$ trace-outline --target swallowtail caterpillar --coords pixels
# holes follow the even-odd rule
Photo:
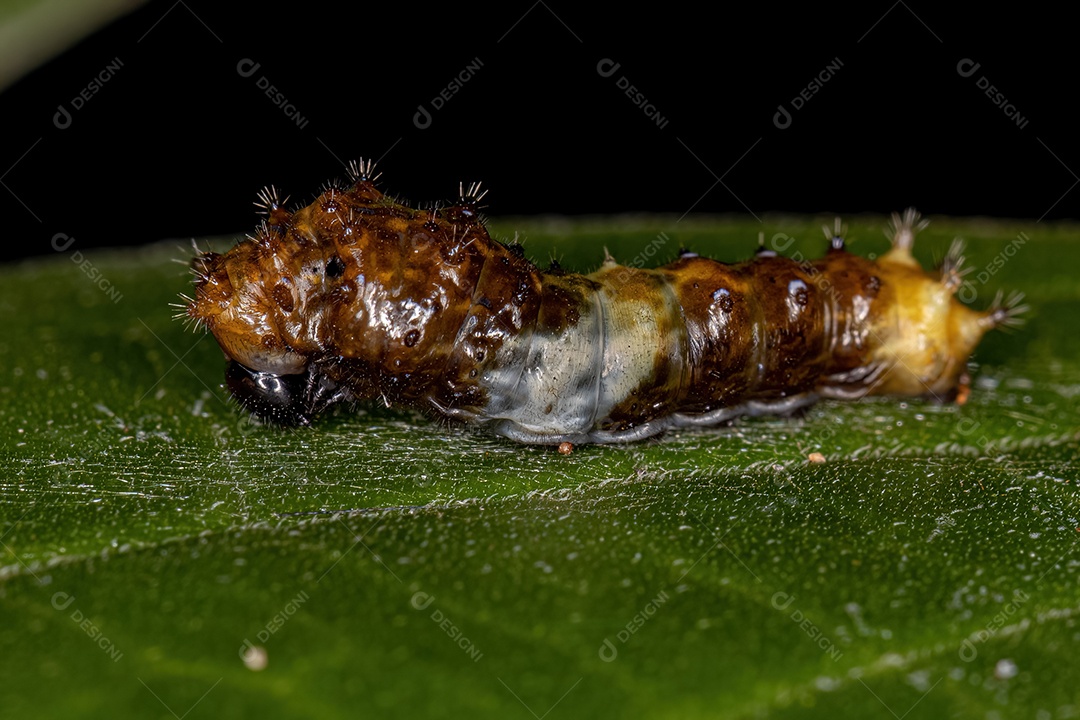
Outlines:
[[[911,255],[915,234],[926,224],[913,209],[892,218],[890,251],[874,261],[847,252],[838,227],[823,258],[801,263],[764,250],[742,264],[724,264],[685,251],[672,263],[652,270],[620,266],[610,255],[588,276],[536,267],[517,246],[492,240],[478,214],[479,185],[468,188],[455,203],[427,210],[408,207],[380,193],[370,161],[350,165],[350,185],[331,185],[308,207],[288,212],[272,188],[259,193],[265,220],[254,234],[223,254],[201,253],[192,262],[196,291],[180,314],[211,331],[228,359],[227,386],[242,406],[266,421],[303,426],[331,404],[368,400],[423,409],[437,416],[484,427],[518,442],[556,445],[637,441],[676,426],[712,426],[742,415],[789,412],[820,398],[856,398],[868,395],[929,396],[943,400],[967,397],[966,361],[987,330],[1020,322],[1022,296],[998,297],[988,310],[975,311],[954,299],[965,272],[960,244],[955,243],[937,272],[925,272]]]

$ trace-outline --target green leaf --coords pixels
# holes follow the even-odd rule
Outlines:
[[[0,0],[0,91],[108,23],[140,6],[146,0]]]
[[[14,717],[737,717],[1070,717],[1080,711],[1077,454],[1080,443],[1080,292],[1071,275],[1080,262],[1076,226],[937,219],[915,250],[928,266],[957,234],[968,239],[976,306],[988,304],[998,288],[1024,290],[1033,309],[1031,321],[1016,334],[992,333],[978,349],[972,397],[964,407],[900,399],[819,403],[802,417],[741,419],[730,427],[680,431],[628,446],[579,447],[568,457],[384,408],[335,413],[310,428],[288,432],[251,423],[225,396],[222,355],[211,337],[185,332],[167,306],[190,282],[173,246],[82,254],[76,244],[57,256],[0,269],[0,436],[0,674],[0,706]],[[759,230],[797,238],[787,252],[814,258],[824,250],[817,218],[769,217],[764,224],[724,219],[501,222],[496,231],[523,230],[534,259],[556,254],[564,266],[587,271],[609,250],[623,263],[654,265],[671,259],[680,245],[729,262],[751,255]],[[851,250],[868,255],[885,249],[881,217],[850,221]]]

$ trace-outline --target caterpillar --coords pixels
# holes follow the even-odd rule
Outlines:
[[[265,218],[255,232],[223,254],[202,251],[191,262],[195,289],[179,315],[211,332],[227,357],[226,385],[240,405],[266,422],[304,426],[333,403],[381,400],[387,406],[407,406],[488,429],[517,442],[557,445],[638,441],[677,426],[712,426],[743,415],[787,414],[820,398],[858,398],[869,395],[927,396],[944,401],[965,400],[969,385],[966,362],[987,330],[1020,323],[1022,293],[996,299],[986,311],[973,310],[954,298],[965,273],[961,243],[955,242],[936,272],[925,272],[911,254],[916,233],[928,224],[913,208],[891,218],[891,249],[874,261],[847,251],[838,222],[823,258],[799,262],[762,249],[749,261],[728,265],[682,250],[674,262],[653,270],[619,265],[608,253],[597,271],[587,275],[534,266],[518,244],[492,240],[480,215],[481,185],[463,188],[455,203],[424,209],[409,207],[380,193],[371,161],[349,164],[349,181],[332,183],[308,206],[290,213],[272,186],[261,192],[257,204]]]

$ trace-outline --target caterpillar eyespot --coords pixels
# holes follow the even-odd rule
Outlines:
[[[961,244],[954,244],[937,272],[925,272],[910,254],[916,233],[927,224],[913,209],[894,216],[887,232],[893,248],[874,261],[847,252],[841,225],[824,229],[830,248],[819,260],[798,262],[764,249],[750,261],[728,265],[683,250],[673,263],[652,269],[621,266],[606,252],[602,267],[587,276],[534,266],[515,243],[505,245],[490,238],[479,214],[480,184],[460,188],[456,203],[418,210],[386,197],[376,188],[374,164],[362,161],[349,165],[350,186],[329,185],[312,204],[290,213],[271,186],[255,202],[266,217],[255,233],[225,253],[201,252],[192,261],[195,291],[180,315],[210,330],[227,357],[226,384],[238,402],[261,419],[302,426],[335,402],[372,401],[423,408],[441,417],[485,427],[512,440],[571,448],[576,444],[636,441],[676,426],[710,426],[743,415],[789,412],[822,397],[851,399],[869,395],[927,396],[964,401],[969,391],[965,363],[987,330],[1020,322],[1022,294],[997,298],[985,312],[971,309],[953,297],[966,273]]]

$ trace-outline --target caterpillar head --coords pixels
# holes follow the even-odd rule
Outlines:
[[[335,256],[325,261],[320,250],[309,243],[297,243],[288,251],[262,228],[257,236],[241,242],[225,254],[202,252],[191,261],[195,280],[195,296],[186,307],[184,315],[211,331],[228,359],[225,384],[238,404],[261,419],[284,426],[305,425],[325,407],[352,396],[318,367],[316,351],[322,347],[327,315],[325,297],[326,276],[341,275],[342,261]]]
[[[249,241],[241,243],[224,255],[210,252],[200,254],[191,262],[195,277],[195,297],[187,307],[186,314],[211,332],[228,358],[253,371],[278,375],[298,374],[305,369],[308,358],[289,341],[295,330],[290,333],[289,313],[283,311],[294,303],[291,278],[274,264],[272,258],[261,257],[259,242]]]

